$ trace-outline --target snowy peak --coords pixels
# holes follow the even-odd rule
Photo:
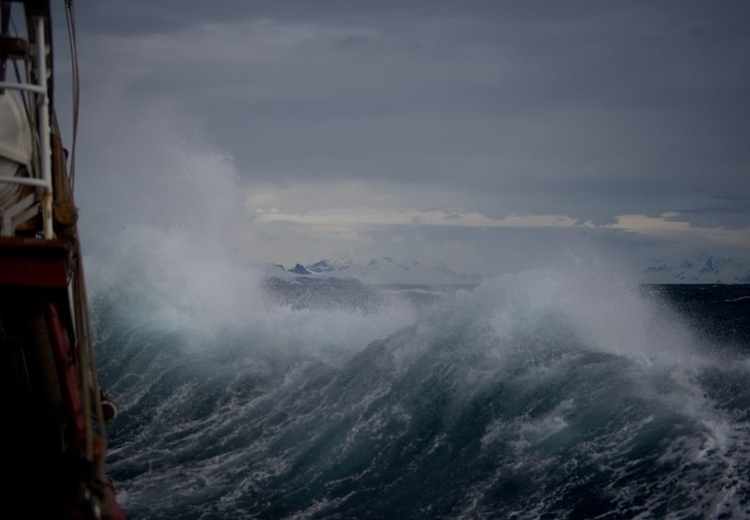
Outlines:
[[[343,255],[333,259],[324,259],[305,266],[306,270],[314,274],[325,274],[329,276],[342,276],[355,278],[366,284],[400,284],[433,285],[453,285],[476,284],[482,281],[480,277],[472,275],[461,275],[456,273],[443,264],[432,266],[426,265],[414,260],[398,261],[389,256],[385,256],[355,261]]]
[[[300,275],[309,275],[312,273],[311,272],[307,270],[304,266],[299,263],[297,263],[294,268],[290,269],[289,272]]]
[[[439,263],[435,268],[437,271],[443,274],[450,276],[459,276],[453,271],[442,263]]]
[[[352,260],[347,258],[342,260],[321,260],[313,264],[306,266],[307,270],[314,273],[329,273],[337,271],[342,271],[348,269],[353,264]]]
[[[644,270],[644,278],[647,283],[705,283],[709,284],[720,283],[750,283],[750,262],[739,259],[720,256],[709,253],[703,253],[696,257],[688,258],[683,258],[678,262],[674,263],[658,260]]]

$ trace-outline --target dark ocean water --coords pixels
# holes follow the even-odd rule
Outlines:
[[[120,417],[111,428],[108,470],[128,518],[748,518],[750,507],[750,286],[636,286],[606,277],[591,279],[549,269],[489,280],[474,288],[398,286],[388,287],[265,284],[230,297],[197,293],[174,299],[117,286],[93,296],[102,381],[120,408]]]

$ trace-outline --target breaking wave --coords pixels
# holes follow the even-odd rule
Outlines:
[[[409,287],[381,291],[376,298],[347,294],[340,301],[365,301],[365,306],[337,305],[335,291],[374,290],[344,285],[326,292],[333,302],[294,305],[272,289],[235,253],[239,243],[254,240],[242,223],[242,204],[232,163],[210,151],[189,146],[161,112],[132,115],[123,109],[121,125],[106,125],[113,117],[102,114],[102,143],[134,143],[137,153],[103,149],[101,158],[82,156],[82,223],[102,382],[121,412],[110,432],[109,470],[129,518],[633,518],[742,518],[750,515],[749,390],[747,342],[725,344],[713,338],[658,292],[649,292],[587,262],[489,279],[476,288],[436,292],[421,305]]]
[[[226,319],[206,332],[197,318],[173,319],[175,313],[112,293],[96,298],[102,376],[122,412],[111,433],[110,471],[125,509],[132,518],[207,518],[236,517],[291,518],[414,518],[573,517],[744,517],[748,512],[748,416],[750,380],[742,352],[716,351],[694,334],[667,302],[610,277],[541,269],[489,280],[472,290],[459,290],[434,305],[421,309],[392,297],[369,311],[329,308],[294,308],[264,301],[262,289],[247,287],[256,304],[221,310]],[[188,301],[182,311],[199,313]]]

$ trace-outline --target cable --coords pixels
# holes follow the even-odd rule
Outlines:
[[[69,175],[71,190],[71,199],[73,195],[75,184],[75,171],[76,149],[78,128],[79,112],[80,89],[79,84],[79,67],[77,49],[76,27],[75,25],[74,4],[73,0],[66,0],[65,5],[66,19],[68,32],[71,57],[71,63],[73,99],[73,133],[71,145],[70,156]]]

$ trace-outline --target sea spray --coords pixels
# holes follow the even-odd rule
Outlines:
[[[743,517],[750,513],[747,350],[726,351],[699,335],[664,298],[651,296],[591,254],[549,260],[547,267],[490,279],[478,287],[444,293],[443,302],[419,309],[391,290],[378,305],[365,309],[284,303],[239,253],[238,242],[253,240],[252,227],[243,216],[243,201],[232,163],[186,132],[181,118],[157,106],[124,113],[122,125],[94,127],[108,144],[101,157],[88,157],[79,197],[103,383],[122,411],[111,431],[110,470],[129,518],[409,518],[668,517]],[[119,143],[131,143],[140,153],[128,155]]]

